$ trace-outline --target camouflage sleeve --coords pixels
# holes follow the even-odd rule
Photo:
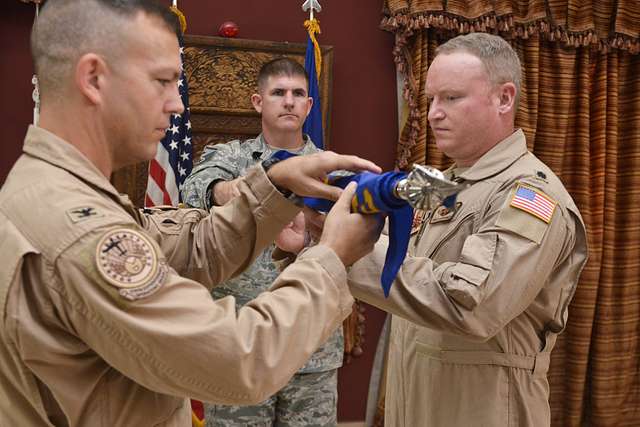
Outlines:
[[[182,199],[188,206],[207,210],[211,208],[211,204],[209,186],[215,181],[219,180],[230,181],[240,176],[240,171],[238,167],[238,162],[234,160],[239,156],[240,141],[232,141],[232,142],[205,147],[201,158],[193,168],[192,172],[186,179],[181,188]]]

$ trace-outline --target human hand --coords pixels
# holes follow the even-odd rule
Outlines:
[[[300,211],[292,222],[287,225],[280,233],[275,241],[276,246],[284,251],[296,254],[300,252],[305,247],[305,219],[304,214]]]
[[[219,181],[213,186],[212,193],[212,204],[220,206],[224,205],[234,198],[240,195],[238,184],[242,177],[240,177],[230,181]]]
[[[303,207],[303,212],[305,219],[305,232],[309,234],[310,238],[315,241],[319,241],[324,227],[324,223],[326,219],[326,214],[307,207]]]
[[[351,213],[351,202],[358,184],[351,182],[345,189],[327,216],[324,222],[324,228],[319,243],[333,249],[345,266],[349,266],[367,254],[372,251],[382,229],[383,223],[378,215],[371,215],[355,213]]]
[[[342,155],[328,151],[319,153],[302,156],[295,156],[279,162],[271,167],[267,173],[270,180],[276,187],[288,189],[299,196],[324,198],[333,201],[337,200],[342,192],[340,188],[325,183],[327,174],[336,170],[369,171],[380,174],[381,169],[374,163],[356,156]]]

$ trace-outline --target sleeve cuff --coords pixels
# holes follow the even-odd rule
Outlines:
[[[340,294],[341,308],[343,314],[348,315],[352,310],[353,299],[347,285],[347,274],[345,266],[335,252],[329,247],[322,245],[317,245],[304,249],[298,256],[297,261],[302,260],[313,260],[322,266],[327,272],[338,288]]]
[[[251,190],[264,209],[268,211],[264,214],[272,215],[282,221],[286,224],[300,211],[300,207],[296,205],[293,201],[285,197],[271,182],[261,165],[257,165],[249,169],[243,181]]]

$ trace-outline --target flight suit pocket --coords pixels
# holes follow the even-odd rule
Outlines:
[[[156,211],[147,216],[150,222],[149,226],[158,230],[161,235],[176,235],[180,234],[185,226],[191,226],[191,223],[196,223],[206,215],[206,212],[198,209],[174,209],[172,210],[164,211],[160,212]]]
[[[149,215],[149,219],[153,226],[159,230],[163,234],[172,234],[174,235],[179,234],[182,228],[182,224],[175,219],[161,214]]]
[[[448,272],[450,279],[445,281],[444,288],[445,292],[461,305],[470,310],[474,309],[482,300],[485,295],[485,285],[491,270],[497,245],[497,235],[493,234],[480,234],[473,235],[466,239],[462,251],[459,262],[452,268]]]

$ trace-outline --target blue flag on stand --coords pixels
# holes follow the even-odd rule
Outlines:
[[[320,32],[319,22],[315,19],[304,22],[309,34],[307,42],[307,46],[305,56],[305,69],[309,77],[309,95],[313,100],[312,108],[303,126],[303,132],[309,135],[316,146],[321,149],[324,149],[323,136],[323,128],[321,102],[319,88],[319,81],[321,66],[321,55],[320,48],[315,38],[315,34]]]

